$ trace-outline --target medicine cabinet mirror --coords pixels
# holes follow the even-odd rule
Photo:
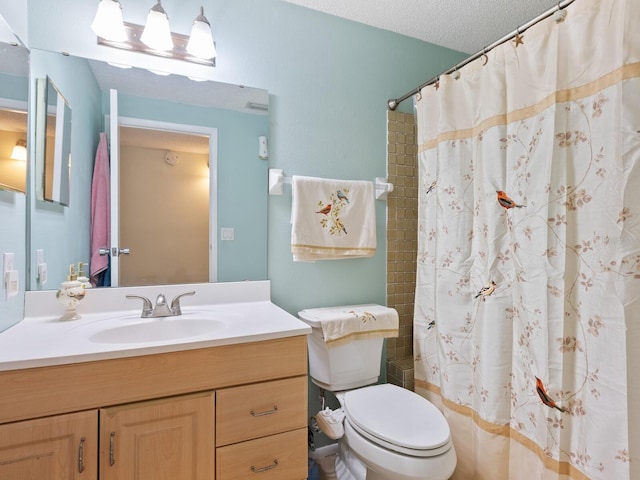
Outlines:
[[[37,78],[36,137],[37,150],[36,157],[36,167],[38,199],[60,204],[66,206],[70,204],[71,147],[71,131],[72,127],[71,114],[71,109],[68,102],[48,75],[46,79]]]

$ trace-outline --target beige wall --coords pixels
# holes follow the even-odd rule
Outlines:
[[[389,111],[388,116],[388,179],[395,187],[388,199],[387,252],[387,305],[398,310],[400,321],[400,336],[396,339],[388,339],[386,348],[387,364],[387,381],[413,390],[413,318],[415,287],[417,249],[418,185],[417,149],[415,116],[411,114]]]
[[[120,246],[131,250],[130,256],[121,256],[121,286],[208,282],[209,245],[209,172],[207,165],[208,155],[178,152],[179,162],[174,167],[165,161],[166,150],[121,146],[120,151]]]

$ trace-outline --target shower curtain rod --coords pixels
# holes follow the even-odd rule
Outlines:
[[[483,56],[496,47],[512,39],[526,31],[529,28],[539,22],[551,16],[558,11],[562,10],[576,0],[560,0],[557,6],[553,7],[527,23],[519,27],[512,32],[467,58],[460,63],[456,64],[446,71],[441,73],[407,93],[400,97],[395,99],[389,99],[387,102],[388,109],[394,111],[400,103],[418,93],[425,87],[434,83],[438,80],[440,76],[449,74],[471,62]]]

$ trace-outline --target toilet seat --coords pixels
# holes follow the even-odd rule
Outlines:
[[[443,454],[451,448],[450,433],[449,427],[442,413],[430,402],[416,393],[391,384],[381,384],[344,392],[342,405],[345,411],[347,420],[355,431],[372,442],[390,450],[415,457],[430,457]]]

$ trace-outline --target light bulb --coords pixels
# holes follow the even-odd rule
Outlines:
[[[149,11],[144,29],[140,38],[142,42],[154,50],[165,51],[173,49],[173,44],[167,15],[161,5],[160,0]]]
[[[18,140],[13,148],[10,158],[14,160],[25,161],[27,160],[27,156],[26,141],[24,140]]]
[[[210,59],[215,57],[217,53],[214,44],[210,25],[204,14],[203,6],[201,8],[201,13],[194,20],[188,44],[186,49],[189,54],[202,59]]]
[[[93,31],[98,36],[108,40],[122,42],[126,40],[126,34],[123,22],[121,4],[116,0],[101,0],[99,4],[95,17],[91,25]]]

